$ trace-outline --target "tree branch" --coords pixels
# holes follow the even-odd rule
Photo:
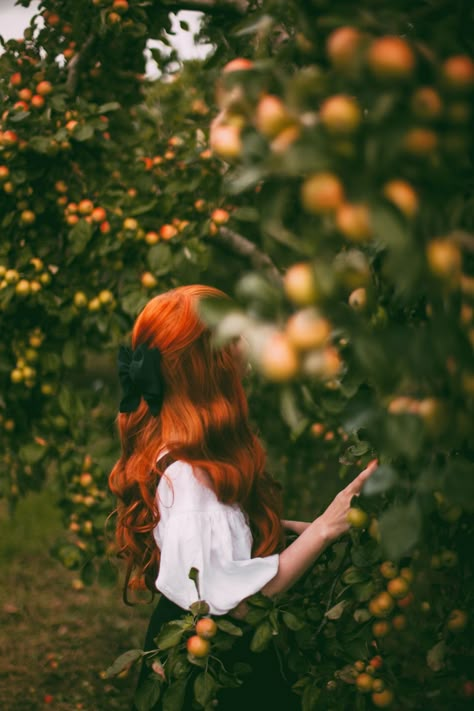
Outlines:
[[[276,284],[281,285],[282,279],[280,272],[269,256],[263,252],[252,242],[243,236],[225,227],[220,227],[219,231],[213,235],[208,235],[210,239],[220,244],[234,253],[249,260],[253,267],[257,270],[265,270]]]
[[[74,55],[69,64],[68,69],[68,74],[66,82],[66,90],[71,95],[75,94],[79,78],[79,73],[90,50],[95,39],[95,34],[91,33],[87,38],[79,51]]]

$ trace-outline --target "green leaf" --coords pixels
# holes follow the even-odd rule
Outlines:
[[[426,659],[427,665],[432,671],[437,672],[441,671],[446,665],[445,658],[447,649],[445,640],[441,640],[428,651]]]
[[[171,684],[164,693],[162,701],[163,711],[181,711],[183,708],[187,683],[189,678],[185,679],[180,679]]]
[[[382,493],[393,487],[397,480],[397,475],[395,470],[388,465],[381,464],[365,483],[362,490],[363,495],[369,496]]]
[[[348,600],[343,600],[338,603],[331,608],[325,613],[325,617],[326,617],[330,620],[338,620],[343,614],[345,609],[348,604]]]
[[[119,102],[108,102],[104,104],[103,104],[98,107],[97,112],[99,114],[104,114],[113,111],[115,111],[121,108],[121,106]]]
[[[272,638],[273,634],[273,630],[272,626],[268,620],[264,620],[257,628],[253,636],[250,644],[250,648],[252,652],[258,653],[264,651],[268,646]]]
[[[355,584],[366,581],[369,576],[367,572],[362,569],[352,567],[347,569],[344,573],[342,577],[342,581],[346,584],[350,585]]]
[[[160,698],[162,689],[162,682],[159,676],[154,674],[147,677],[136,691],[134,698],[134,704],[137,710],[138,711],[151,711]]]
[[[355,597],[359,602],[363,602],[369,599],[373,595],[374,591],[374,584],[372,580],[361,583],[357,583],[352,587],[352,591]]]
[[[90,124],[86,124],[81,126],[76,130],[74,131],[73,138],[78,141],[82,142],[91,139],[94,135],[94,129]]]
[[[209,605],[206,601],[202,600],[198,600],[190,605],[190,610],[194,616],[208,615],[210,609]]]
[[[167,274],[171,270],[173,262],[171,249],[169,245],[160,243],[150,247],[147,258],[148,264],[155,276],[159,276]]]
[[[130,316],[135,318],[143,307],[148,301],[148,296],[140,291],[133,291],[121,298],[120,304],[123,311]]]
[[[305,687],[302,698],[302,711],[314,711],[317,707],[316,705],[320,695],[320,690],[316,684],[316,682],[311,683],[313,684],[309,684]]]
[[[184,631],[182,627],[173,622],[164,624],[159,634],[155,639],[157,647],[162,650],[165,650],[175,646],[181,641]]]
[[[193,688],[196,701],[204,707],[212,700],[215,695],[217,689],[217,685],[215,680],[209,673],[205,672],[198,675],[195,680]]]
[[[78,255],[83,252],[92,236],[93,228],[91,224],[82,219],[73,226],[69,232],[69,243],[71,254]]]
[[[33,136],[28,142],[29,148],[36,152],[41,154],[45,154],[49,153],[50,148],[51,144],[51,139],[47,137],[41,136]]]
[[[125,669],[127,668],[137,660],[143,656],[143,651],[139,649],[131,649],[119,656],[105,672],[105,676],[108,678],[115,676]]]
[[[61,410],[66,416],[70,416],[74,414],[77,399],[74,392],[66,386],[62,386],[58,398],[58,404]]]
[[[298,618],[292,613],[288,612],[283,612],[282,618],[284,623],[289,629],[293,631],[297,631],[301,629],[305,626],[305,623]]]
[[[215,621],[219,629],[225,633],[234,636],[243,636],[243,630],[239,627],[228,620],[224,618],[218,617]]]
[[[368,541],[368,542],[352,549],[351,554],[351,558],[354,565],[358,567],[367,567],[376,563],[380,556],[380,548],[376,541]]]
[[[396,505],[381,515],[379,519],[379,529],[381,537],[381,544],[390,560],[396,561],[409,552],[417,542],[421,533],[422,523],[421,512],[418,503],[416,499],[413,499],[405,505]]]
[[[34,464],[38,462],[43,458],[47,451],[47,447],[41,445],[34,442],[30,442],[20,447],[19,452],[20,457],[25,463],[30,464]]]
[[[280,409],[282,417],[291,430],[292,441],[295,441],[302,434],[309,424],[309,419],[303,415],[298,406],[296,395],[293,389],[289,387],[282,388],[280,399]]]

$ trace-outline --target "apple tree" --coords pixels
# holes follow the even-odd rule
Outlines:
[[[271,601],[256,596],[245,621],[254,629],[250,650],[257,654],[275,639],[283,651],[303,708],[446,708],[450,703],[466,709],[472,696],[472,560],[474,492],[472,467],[474,223],[472,123],[474,74],[470,8],[462,1],[403,2],[391,7],[367,0],[356,6],[343,0],[177,3],[100,0],[77,2],[45,0],[22,39],[5,42],[0,60],[1,122],[0,171],[3,238],[0,253],[0,307],[5,334],[1,347],[2,490],[11,501],[42,483],[48,470],[63,508],[70,539],[57,545],[56,555],[87,582],[97,574],[105,584],[116,578],[103,528],[112,503],[106,492],[106,475],[117,454],[113,422],[117,397],[110,367],[117,347],[148,296],[180,283],[205,281],[232,291],[234,303],[205,303],[202,310],[219,343],[243,334],[254,371],[248,384],[252,410],[267,447],[272,468],[284,483],[291,516],[315,517],[346,479],[376,455],[381,465],[350,512],[351,536],[331,548],[288,594]],[[139,704],[146,710],[164,693],[177,709],[190,681],[199,707],[208,708],[221,688],[238,684],[244,668],[224,671],[216,659],[241,633],[240,627],[218,617],[212,626],[203,601],[181,620],[162,631]],[[176,70],[176,56],[152,49],[163,79],[152,83],[144,79],[146,40],[167,38],[170,11],[192,6],[205,11],[202,36],[216,47],[209,59]],[[136,649],[109,670],[112,674],[143,656]]]

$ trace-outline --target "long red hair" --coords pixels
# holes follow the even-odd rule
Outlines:
[[[153,536],[153,530],[160,519],[155,492],[161,471],[157,469],[157,457],[165,447],[173,459],[186,461],[206,472],[218,499],[227,504],[238,503],[247,514],[253,537],[253,556],[267,556],[283,548],[283,535],[280,519],[282,511],[280,487],[265,471],[266,455],[258,437],[252,432],[248,418],[248,406],[241,379],[241,368],[234,350],[229,345],[218,349],[212,345],[210,331],[199,317],[196,306],[200,297],[225,297],[224,293],[211,286],[191,285],[176,288],[153,298],[139,314],[132,331],[132,349],[144,343],[160,350],[165,393],[161,413],[154,418],[143,398],[135,412],[118,414],[118,425],[122,448],[121,455],[109,476],[109,487],[118,499],[116,533],[119,557],[125,559],[127,565],[124,592],[125,603],[130,578],[142,579],[152,592],[156,592],[155,583],[159,567],[160,553]]]

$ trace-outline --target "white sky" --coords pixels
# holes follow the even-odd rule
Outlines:
[[[175,35],[170,35],[170,40],[182,59],[203,58],[211,51],[211,45],[203,45],[197,46],[193,41],[193,34],[198,30],[200,13],[188,11],[182,11],[172,16],[172,22]],[[5,40],[22,37],[24,29],[28,26],[30,19],[38,11],[39,1],[32,2],[29,9],[14,5],[15,0],[0,0],[0,34]],[[151,77],[156,77],[158,73],[155,63],[151,59],[147,64],[147,74]],[[179,19],[188,22],[191,31],[185,32],[179,26]],[[150,41],[150,46],[159,46],[160,42]]]

